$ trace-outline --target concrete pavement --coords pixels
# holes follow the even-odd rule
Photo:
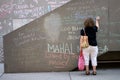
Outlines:
[[[1,76],[3,75],[4,72],[4,64],[2,64],[0,63],[0,78],[1,78]],[[1,80],[1,79],[0,79]]]
[[[88,75],[90,76],[85,75],[85,72],[83,71],[79,71],[63,72],[41,72],[37,73],[39,72],[35,73],[2,73],[4,72],[3,68],[4,70],[3,66],[4,68],[3,64],[0,64],[0,80],[120,80],[120,68],[114,69],[101,69],[97,70],[97,72],[98,74],[94,76],[95,75]]]

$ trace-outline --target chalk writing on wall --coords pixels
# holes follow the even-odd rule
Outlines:
[[[20,69],[24,71],[22,72],[29,71],[55,71],[66,70],[70,70],[76,67],[77,67],[77,62],[79,51],[79,45],[80,31],[84,26],[83,24],[85,19],[88,17],[91,17],[95,19],[96,15],[100,15],[101,19],[100,28],[99,32],[97,33],[97,37],[99,49],[99,53],[101,54],[105,53],[110,50],[109,43],[113,43],[113,40],[109,40],[113,38],[114,38],[114,41],[119,42],[119,37],[117,34],[120,32],[116,32],[117,30],[114,31],[114,28],[113,30],[114,34],[109,32],[113,27],[109,27],[109,30],[107,27],[109,26],[108,22],[109,22],[108,8],[108,4],[107,0],[104,1],[106,2],[101,1],[97,2],[99,0],[72,0],[71,2],[37,19],[33,21],[21,28],[20,28],[4,37],[5,44],[6,58],[8,62],[6,62],[7,68],[6,72],[9,72],[10,70],[14,72],[20,71]],[[20,5],[22,5],[20,3],[18,7],[17,5],[17,9],[23,10],[29,8],[33,8],[28,5],[22,4],[25,6],[21,7]],[[27,14],[21,14],[23,15],[22,17],[18,15],[20,17],[16,17],[18,18],[21,17],[22,19],[27,18],[29,13]],[[12,67],[14,66],[18,65],[17,70]],[[38,1],[37,0],[35,6],[39,7],[37,4],[40,2]],[[115,24],[114,24],[112,25],[119,26]],[[112,35],[112,38],[109,36]],[[15,59],[13,58],[16,57]]]
[[[10,32],[19,28],[24,25],[41,16],[44,15],[49,12],[57,8],[70,1],[71,0],[51,0],[53,1],[49,0],[26,0],[28,1],[24,0],[2,0],[4,1],[0,1],[0,36],[1,38],[4,34],[5,35]],[[39,36],[35,37],[36,36],[30,36],[31,34],[29,36],[30,37],[32,37],[32,39],[27,37],[25,37],[29,35],[26,35],[28,34],[24,35],[24,39],[21,39],[24,41],[22,41],[18,39],[17,38],[13,40],[15,42],[16,46],[26,44],[24,43],[29,43],[31,41],[40,40],[42,37],[42,39],[46,37],[41,36],[37,37]],[[0,47],[4,47],[2,46],[3,42],[2,44],[2,39],[0,39],[1,40],[0,43]],[[33,32],[32,34],[34,34]],[[17,43],[18,41],[18,45]],[[9,21],[11,22],[8,22]]]
[[[73,53],[72,50],[72,44],[65,43],[54,45],[49,43],[48,46],[48,52],[55,53],[70,53],[68,54]]]
[[[0,7],[0,18],[7,18],[8,15],[9,17],[9,13],[10,15],[13,10],[13,6],[12,3],[13,5],[13,0],[9,0],[11,1],[6,2],[8,1],[4,2],[3,3]]]
[[[68,66],[70,61],[72,60],[70,59],[74,59],[77,60],[78,59],[78,55],[76,54],[70,54],[72,55],[66,54],[56,53],[52,53],[48,52],[50,53],[45,53],[45,58],[49,61],[47,62],[49,66],[51,66],[55,68],[64,68]]]

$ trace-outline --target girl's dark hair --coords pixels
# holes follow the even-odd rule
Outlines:
[[[91,18],[87,18],[84,23],[84,26],[87,27],[94,27],[95,25],[95,23],[93,19]]]

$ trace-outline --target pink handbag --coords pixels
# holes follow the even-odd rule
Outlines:
[[[80,54],[78,60],[78,69],[80,70],[84,70],[85,66],[84,65],[85,63],[82,50],[81,49]]]

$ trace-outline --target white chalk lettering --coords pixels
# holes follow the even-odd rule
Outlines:
[[[58,45],[54,46],[55,48],[54,47],[54,52],[59,52],[59,46]]]
[[[61,44],[59,45],[60,53],[64,52],[64,45]]]
[[[70,44],[66,43],[56,44],[49,44],[48,42],[48,52],[55,53],[73,53],[72,50],[72,43]]]
[[[65,47],[65,53],[68,53],[66,52],[70,53],[70,49],[68,44],[66,42]]]

